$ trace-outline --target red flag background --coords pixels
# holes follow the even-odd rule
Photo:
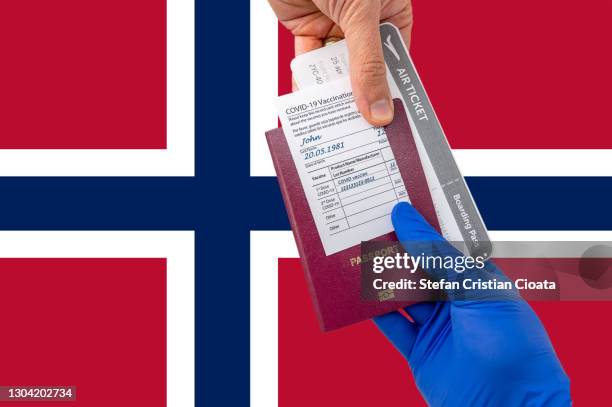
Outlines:
[[[97,0],[89,1],[67,0],[60,1],[32,0],[26,1],[10,0],[0,2],[0,35],[2,39],[0,71],[0,149],[162,149],[166,147],[166,0]]]
[[[0,263],[0,311],[3,323],[0,338],[0,386],[76,386],[76,402],[69,405],[93,407],[124,406],[166,406],[166,259],[11,259],[1,258]],[[40,402],[1,403],[7,405],[40,406]],[[44,402],[49,406],[67,406],[66,402]]]

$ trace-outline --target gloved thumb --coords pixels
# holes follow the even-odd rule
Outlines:
[[[392,210],[391,218],[399,241],[406,242],[411,242],[444,241],[442,237],[423,217],[412,205],[406,202],[399,202]]]
[[[391,215],[396,234],[401,244],[408,253],[413,256],[420,256],[424,258],[428,258],[432,257],[437,259],[454,258],[462,257],[464,255],[441,236],[422,216],[413,206],[405,202],[400,202],[394,208]],[[421,266],[422,270],[430,277],[435,280],[456,281],[463,276],[452,269],[447,269],[442,261],[434,261],[428,266]]]
[[[393,106],[386,78],[386,69],[379,30],[381,6],[379,1],[355,1],[353,6],[347,9],[340,22],[340,26],[345,35],[349,53],[349,58],[351,82],[354,96],[357,107],[367,121],[376,126],[385,126],[393,120]]]

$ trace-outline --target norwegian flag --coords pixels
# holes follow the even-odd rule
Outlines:
[[[184,0],[28,1],[7,0],[0,3],[0,230],[0,299],[4,328],[1,340],[0,385],[76,385],[77,405],[154,406],[227,405],[360,405],[362,401],[386,402],[370,391],[375,383],[401,402],[421,400],[402,361],[368,322],[326,335],[318,331],[262,133],[278,124],[273,102],[276,94],[290,92],[291,36],[279,26],[266,1],[246,3]],[[504,4],[479,0],[465,5],[416,1],[412,54],[463,171],[490,230],[513,229],[526,241],[541,229],[612,229],[608,208],[610,184],[604,179],[556,179],[551,176],[612,176],[610,125],[607,119],[611,81],[609,2],[599,0],[571,8],[551,1]],[[535,304],[574,382],[575,399],[587,403],[604,396],[606,372],[598,372],[591,359],[605,367],[610,355],[602,352],[610,338],[599,322],[608,314],[609,303]],[[155,230],[187,230],[186,238]],[[304,392],[302,379],[306,374],[313,391]],[[582,328],[580,337],[571,329],[578,320]],[[109,234],[86,230],[124,230]],[[378,374],[370,382],[362,371]],[[570,240],[579,236],[570,230],[564,237]],[[560,195],[575,215],[559,203]],[[612,240],[604,231],[597,240]],[[250,54],[250,79],[246,72]]]

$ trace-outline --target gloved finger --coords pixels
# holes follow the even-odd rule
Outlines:
[[[416,325],[408,320],[404,315],[397,311],[393,311],[393,312],[373,318],[373,321],[380,330],[401,354],[408,360],[416,339],[418,329]]]
[[[408,253],[413,256],[421,256],[423,259],[427,257],[437,257],[441,258],[447,256],[456,257],[463,256],[460,252],[442,237],[422,216],[411,204],[404,202],[400,202],[393,208],[391,216],[397,237]],[[431,264],[422,264],[421,267],[427,274],[436,279],[456,277],[449,273],[458,274],[451,270],[447,270],[438,262],[431,262]]]
[[[435,310],[436,302],[421,302],[416,304],[405,307],[404,310],[408,313],[418,326],[422,326],[429,320]]]
[[[411,256],[419,257],[423,260],[419,266],[431,279],[444,284],[445,290],[437,293],[441,299],[446,296],[451,300],[458,300],[477,299],[487,292],[479,290],[466,290],[463,281],[467,278],[464,267],[449,267],[448,264],[455,265],[465,264],[465,256],[460,251],[447,241],[434,229],[427,222],[412,205],[402,202],[396,205],[392,212],[392,221],[397,235],[402,245]],[[485,272],[474,267],[470,271],[469,278],[488,278],[487,275],[479,275]]]
[[[406,202],[400,202],[393,208],[391,216],[397,237],[401,241],[411,242],[444,241],[443,237],[432,227],[412,205]]]
[[[387,68],[384,59],[379,29],[380,17],[380,1],[364,1],[362,2],[354,2],[354,6],[350,8],[339,23],[345,34],[349,53],[350,74],[353,93],[357,107],[365,119],[374,126],[386,126],[393,118],[393,105],[386,77]]]

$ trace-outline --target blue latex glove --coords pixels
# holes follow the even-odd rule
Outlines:
[[[503,294],[510,298],[419,303],[405,308],[407,312],[416,322],[411,322],[398,311],[375,318],[375,323],[396,348],[408,361],[418,387],[430,406],[566,406],[571,405],[569,380],[562,367],[543,326],[531,307],[514,292]],[[400,203],[393,209],[392,218],[398,238],[409,253],[418,254],[431,254],[432,246],[417,242],[437,242],[445,250],[454,250],[441,237],[410,204]],[[499,279],[506,277],[489,262],[485,272]],[[424,270],[433,277],[439,277],[443,270]],[[446,270],[446,279],[457,272]]]

